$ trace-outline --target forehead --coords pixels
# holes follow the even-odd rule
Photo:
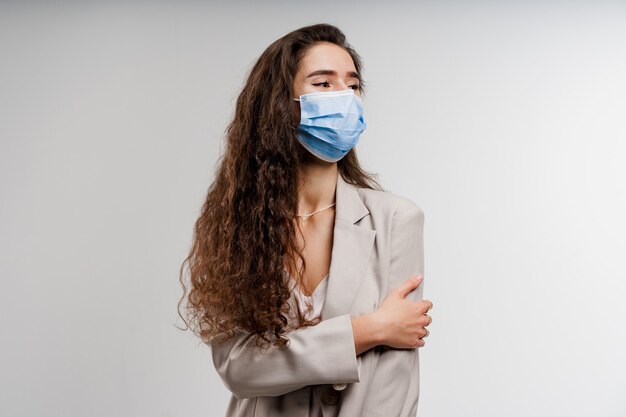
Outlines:
[[[321,68],[333,69],[342,73],[348,71],[356,71],[352,58],[348,52],[340,46],[326,42],[322,42],[314,45],[307,50],[302,59],[299,66],[298,73],[308,73]]]

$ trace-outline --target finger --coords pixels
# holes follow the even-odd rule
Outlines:
[[[412,291],[422,282],[423,278],[424,277],[420,275],[418,276],[414,276],[405,281],[403,285],[402,285],[398,288],[399,292],[403,299],[405,297]]]
[[[430,306],[427,300],[419,300],[421,301],[416,301],[417,306],[420,308],[424,310],[420,313],[422,314],[426,314],[429,310]]]

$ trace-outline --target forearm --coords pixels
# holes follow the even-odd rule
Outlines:
[[[350,315],[346,313],[323,321],[314,326],[304,327],[288,332],[289,344],[286,348],[279,349],[272,345],[266,350],[260,351],[247,331],[238,331],[236,336],[224,343],[217,341],[211,342],[213,362],[226,387],[238,398],[246,398],[258,396],[278,396],[301,388],[307,385],[334,383],[351,383],[360,381],[358,362],[352,343],[354,338]]]
[[[383,332],[383,328],[374,313],[370,313],[353,318],[352,323],[355,348],[357,356],[366,351],[384,342]]]

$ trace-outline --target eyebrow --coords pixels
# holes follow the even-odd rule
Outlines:
[[[309,78],[316,75],[337,75],[337,72],[333,70],[325,69],[322,69],[311,72],[306,78]],[[357,72],[353,71],[350,71],[346,74],[361,81],[361,77],[360,76]]]

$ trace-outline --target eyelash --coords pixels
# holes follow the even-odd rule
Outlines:
[[[326,81],[325,82],[315,83],[311,85],[318,86],[324,84],[328,84],[330,83]],[[356,85],[348,86],[352,88],[353,87],[357,87],[352,89],[356,90],[359,89],[359,85],[357,84]]]

